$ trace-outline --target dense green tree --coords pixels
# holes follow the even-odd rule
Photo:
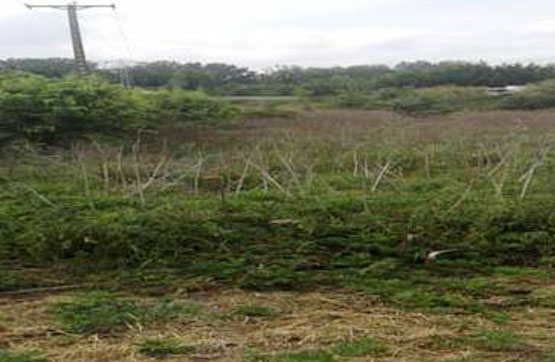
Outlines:
[[[75,64],[73,59],[61,58],[48,58],[44,59],[36,58],[26,58],[24,59],[8,59],[4,61],[0,61],[0,70],[17,70],[41,75],[53,78],[58,78],[72,74],[75,70]],[[97,68],[95,63],[89,63],[89,67],[93,69]]]
[[[168,61],[143,62],[130,67],[128,71],[134,85],[142,87],[176,87],[189,90],[203,90],[211,94],[226,95],[293,95],[296,89],[302,89],[312,95],[330,95],[346,92],[361,92],[366,93],[385,88],[417,88],[449,85],[464,86],[494,86],[517,85],[540,82],[555,77],[555,65],[540,66],[535,64],[504,64],[493,66],[483,62],[446,61],[435,63],[425,61],[403,62],[393,67],[382,65],[364,65],[345,67],[324,68],[289,66],[274,67],[261,72],[255,72],[247,68],[221,63],[183,63]],[[52,77],[60,77],[73,72],[73,61],[66,59],[9,59],[0,63],[0,69],[16,69]],[[96,69],[97,74],[114,82],[120,82],[123,69],[112,68],[108,69]]]

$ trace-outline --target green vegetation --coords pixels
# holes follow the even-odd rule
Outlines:
[[[51,58],[47,59],[39,58],[27,58],[19,59],[11,58],[13,59],[0,60],[0,70],[6,71],[9,70],[16,70],[53,78],[59,78],[71,75],[75,70],[75,60],[68,58]],[[94,63],[88,63],[92,70],[96,68]]]
[[[512,332],[507,331],[489,330],[483,330],[473,335],[455,336],[435,335],[428,338],[425,344],[426,347],[432,350],[447,350],[460,349],[469,347],[473,347],[480,350],[492,352],[515,352],[533,349],[525,343],[522,337]]]
[[[531,85],[524,90],[506,97],[502,101],[502,108],[512,110],[519,109],[530,110],[551,108],[555,108],[555,80],[551,79],[532,85]]]
[[[482,88],[446,87],[438,87],[434,88],[425,88],[412,91],[403,96],[392,100],[391,103],[392,109],[398,112],[410,115],[443,114],[470,109],[475,110],[479,110],[494,109],[496,106],[495,99],[486,95],[486,89]]]
[[[279,354],[270,358],[269,361],[276,362],[332,362],[336,361],[334,355],[327,351],[323,350],[304,350],[306,351],[291,352],[287,352]]]
[[[11,273],[9,271],[5,270],[1,269],[3,270],[0,270],[0,291],[8,290],[13,289],[15,287],[20,285],[20,281]]]
[[[427,337],[423,345],[426,349],[433,350],[451,350],[465,347],[466,345],[470,344],[467,336],[462,336],[440,335],[431,335],[433,336]]]
[[[388,352],[388,347],[383,343],[373,338],[369,337],[365,337],[349,341],[347,341],[340,344],[333,349],[334,353],[343,357],[359,357],[378,356],[384,354]]]
[[[112,140],[135,137],[138,132],[163,134],[164,138],[197,126],[217,126],[237,117],[240,113],[239,109],[219,99],[206,96],[202,91],[186,91],[178,87],[166,89],[124,89],[98,77],[83,79],[72,77],[50,79],[46,77],[11,71],[0,72],[0,117],[3,121],[0,125],[0,146],[24,142],[35,144],[69,144],[81,139]],[[495,97],[487,95],[486,88],[480,87],[441,86],[409,88],[345,89],[331,95],[324,92],[312,93],[300,90],[301,98],[268,100],[257,102],[263,104],[253,106],[243,103],[242,112],[243,117],[262,118],[266,117],[295,119],[301,117],[301,110],[321,107],[363,109],[379,109],[392,110],[401,114],[413,116],[440,115],[453,112],[469,110],[519,109],[526,110],[551,108],[555,106],[553,80],[546,80],[518,93]]]
[[[490,122],[487,115],[460,116],[430,123],[399,116],[328,111],[320,111],[287,121],[283,126],[241,124],[219,129],[182,129],[175,126],[184,115],[172,120],[172,132],[159,143],[156,136],[141,136],[113,144],[94,141],[75,144],[71,151],[57,150],[52,154],[32,148],[5,155],[0,182],[0,257],[11,262],[66,265],[70,270],[85,270],[92,265],[102,270],[141,267],[172,267],[184,274],[210,278],[219,283],[255,290],[306,289],[317,285],[350,286],[379,296],[390,303],[433,310],[481,310],[473,301],[487,294],[489,285],[447,283],[440,291],[435,286],[440,278],[475,278],[496,272],[500,266],[537,266],[555,253],[550,236],[554,221],[548,212],[554,203],[550,173],[555,164],[549,148],[552,135],[547,123],[521,128],[521,119],[502,116],[503,123]],[[433,263],[425,263],[428,252],[455,249]],[[152,97],[154,103],[167,96],[179,105],[182,93],[163,92]],[[0,278],[2,289],[13,288],[16,284],[10,275]],[[211,142],[197,144],[195,136]]]
[[[536,290],[530,294],[530,302],[537,305],[550,308],[555,307],[555,287],[543,287],[545,288],[540,288]]]
[[[174,355],[184,355],[194,353],[195,348],[184,344],[178,340],[173,338],[147,338],[139,340],[136,344],[136,347],[139,352],[146,355],[153,357],[160,357]]]
[[[301,362],[305,361],[316,362],[328,362],[343,361],[348,358],[375,357],[385,355],[388,351],[388,347],[381,342],[369,337],[364,337],[355,340],[343,342],[325,349],[309,349],[303,350],[282,352],[271,355],[262,355],[256,354],[250,357],[249,360],[256,361],[281,362]]]
[[[18,352],[38,344],[51,360],[91,360],[127,361],[137,352],[152,357],[193,354],[203,359],[269,361],[330,361],[400,359],[461,361],[513,359],[542,362],[553,349],[544,320],[553,307],[555,200],[553,143],[555,136],[551,111],[504,111],[510,99],[527,98],[521,109],[550,107],[550,83],[541,83],[518,94],[488,98],[483,88],[442,87],[338,92],[338,96],[312,98],[301,89],[302,99],[230,101],[232,105],[206,96],[177,89],[124,90],[98,78],[54,80],[11,72],[0,75],[0,114],[4,139],[0,165],[0,292],[6,297],[0,305],[2,346],[1,358],[41,358]],[[30,297],[29,303],[9,303],[22,295]],[[531,107],[524,104],[533,98],[543,105]],[[84,288],[83,294],[67,291]]]
[[[546,362],[551,362],[555,361],[555,351],[553,352],[552,352],[547,356],[546,357],[544,360]]]
[[[432,63],[424,61],[404,62],[392,67],[385,65],[363,65],[328,68],[277,67],[260,73],[245,68],[232,65],[215,63],[209,64],[156,61],[156,62],[136,64],[127,69],[134,84],[141,87],[178,87],[189,90],[203,90],[214,95],[253,96],[289,96],[301,94],[316,96],[337,95],[348,92],[367,93],[386,88],[421,88],[441,86],[478,87],[514,85],[519,85],[538,82],[555,77],[555,68],[551,65],[542,66],[534,64],[505,64],[492,66],[482,62],[472,63],[461,61],[447,61]],[[0,69],[25,71],[50,77],[59,77],[71,74],[74,69],[72,59],[9,59],[0,62]],[[96,69],[96,73],[107,79],[118,82],[123,69]],[[92,63],[91,68],[97,68]]]
[[[20,352],[11,351],[7,350],[2,350],[0,347],[0,362],[48,362],[48,360],[40,355],[39,353],[34,351]]]
[[[136,133],[140,130],[157,130],[163,128],[179,128],[195,122],[222,122],[234,118],[235,110],[225,103],[208,98],[201,93],[194,93],[177,90],[147,92],[140,90],[126,90],[95,77],[85,79],[75,78],[65,78],[54,80],[39,76],[14,72],[0,73],[0,146],[16,141],[24,141],[41,144],[69,143],[84,137],[114,138]]]
[[[392,110],[401,114],[413,116],[438,115],[467,110],[488,110],[501,108],[505,98],[501,99],[487,95],[486,88],[472,87],[439,86],[431,88],[401,89],[393,89],[381,90],[369,93],[351,92],[342,93],[336,96],[322,98],[320,101],[329,106],[333,107],[357,109],[383,109]]]
[[[490,351],[518,351],[526,348],[522,339],[523,338],[512,332],[498,331],[492,331],[486,330],[474,336],[474,342],[479,348]]]
[[[69,302],[61,302],[50,306],[50,312],[54,319],[59,322],[71,332],[84,334],[97,333],[110,333],[123,331],[135,325],[147,322],[161,322],[187,315],[195,314],[197,309],[174,303],[168,300],[163,300],[155,304],[138,303],[133,300],[119,298],[115,295],[104,293],[90,293],[81,296]]]
[[[121,132],[132,127],[134,123],[141,123],[143,119],[139,100],[130,93],[124,91],[117,87],[93,78],[81,81],[71,78],[54,81],[42,77],[16,73],[8,73],[0,75],[0,118],[2,122],[0,132],[2,142],[21,139],[37,143],[51,143],[61,140],[98,132],[108,134]]]

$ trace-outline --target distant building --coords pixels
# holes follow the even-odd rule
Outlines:
[[[488,95],[494,96],[498,95],[509,94],[520,92],[526,89],[526,86],[510,85],[509,86],[499,87],[489,87],[487,91]]]

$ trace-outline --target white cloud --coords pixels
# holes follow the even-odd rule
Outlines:
[[[168,58],[181,61],[228,62],[260,68],[264,68],[278,64],[293,64],[322,66],[383,62],[390,63],[421,58],[431,60],[454,59],[501,61],[548,61],[555,58],[555,20],[546,19],[545,14],[555,13],[555,0],[535,0],[533,5],[523,0],[312,0],[212,0],[194,1],[172,0],[116,0],[122,24],[127,34],[133,58],[144,60]],[[23,6],[23,0],[1,0],[5,2],[0,17],[0,58],[22,56],[72,56],[65,16],[62,12],[44,10],[31,12]],[[81,21],[88,55],[92,59],[117,59],[129,57],[113,13],[108,9],[82,11]],[[109,4],[111,0],[82,0],[81,3],[98,3]],[[58,0],[33,0],[43,4]]]
[[[523,33],[530,35],[555,35],[555,20],[542,20],[535,23],[529,24],[523,27]]]

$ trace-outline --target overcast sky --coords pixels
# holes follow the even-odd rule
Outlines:
[[[233,0],[115,0],[118,17],[109,9],[93,9],[80,12],[80,18],[88,59],[99,61],[118,59],[152,60],[161,59],[201,62],[225,62],[261,69],[279,65],[326,66],[381,63],[392,64],[405,60],[427,60],[434,61],[450,59],[493,62],[522,62],[555,63],[555,0]],[[23,0],[1,0],[0,25],[0,58],[17,57],[71,57],[72,53],[65,12],[53,10],[26,10]],[[82,4],[110,4],[109,0],[81,0]],[[117,17],[122,25],[129,44],[128,51],[118,26]],[[50,4],[59,0],[28,0],[36,4]]]

